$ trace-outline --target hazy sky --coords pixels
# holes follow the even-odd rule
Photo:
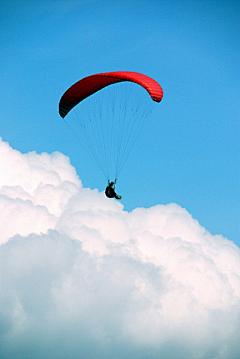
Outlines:
[[[98,351],[100,358],[192,358],[234,359],[238,356],[240,286],[239,281],[239,201],[239,119],[240,115],[239,70],[239,1],[121,1],[23,1],[1,1],[0,24],[0,70],[1,76],[0,99],[1,103],[0,128],[0,201],[1,283],[0,348],[7,358],[46,358],[67,357],[95,358]],[[135,146],[118,180],[117,190],[123,197],[121,202],[109,200],[102,194],[107,181],[90,157],[83,151],[75,137],[58,114],[58,103],[65,90],[76,81],[91,74],[119,70],[144,73],[159,82],[165,95]]]

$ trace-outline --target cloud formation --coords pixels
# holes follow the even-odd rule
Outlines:
[[[97,190],[84,188],[68,158],[61,153],[43,154],[30,153],[21,154],[0,139],[0,351],[3,358],[97,358],[184,359],[188,358],[211,359],[238,359],[240,350],[240,250],[234,243],[219,235],[212,236],[187,211],[176,204],[160,205],[150,208],[138,208],[129,213],[125,211],[121,203],[107,198]]]

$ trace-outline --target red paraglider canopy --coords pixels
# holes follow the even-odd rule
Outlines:
[[[136,83],[140,85],[147,90],[153,100],[157,102],[161,102],[163,95],[163,91],[160,85],[156,81],[149,77],[143,74],[132,72],[118,71],[120,72],[114,72],[102,73],[89,76],[84,78],[77,82],[68,89],[63,95],[60,101],[59,106],[59,114],[63,119],[73,107],[89,96],[109,85],[124,81],[128,81]]]

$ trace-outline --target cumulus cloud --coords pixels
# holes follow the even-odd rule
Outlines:
[[[219,235],[212,236],[187,211],[176,204],[160,205],[150,208],[138,208],[129,213],[125,211],[121,203],[107,198],[97,190],[84,188],[68,158],[61,153],[43,154],[30,153],[21,154],[0,139],[0,346],[1,358],[100,358],[184,359],[188,358],[211,359],[238,359],[240,350],[240,250],[234,243]]]

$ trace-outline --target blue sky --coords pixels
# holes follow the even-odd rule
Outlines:
[[[60,151],[69,157],[85,187],[97,188],[101,191],[106,187],[105,179],[88,156],[80,149],[79,144],[58,115],[58,103],[62,94],[70,85],[83,77],[94,73],[121,70],[141,72],[158,80],[164,91],[164,98],[158,109],[155,119],[145,129],[129,158],[118,181],[118,191],[123,197],[122,203],[127,211],[140,207],[150,207],[157,204],[176,203],[185,208],[212,234],[220,234],[240,245],[239,232],[239,41],[239,1],[123,1],[3,1],[0,14],[1,28],[1,94],[1,129],[0,136],[14,148],[23,153],[31,151],[46,152]]]

